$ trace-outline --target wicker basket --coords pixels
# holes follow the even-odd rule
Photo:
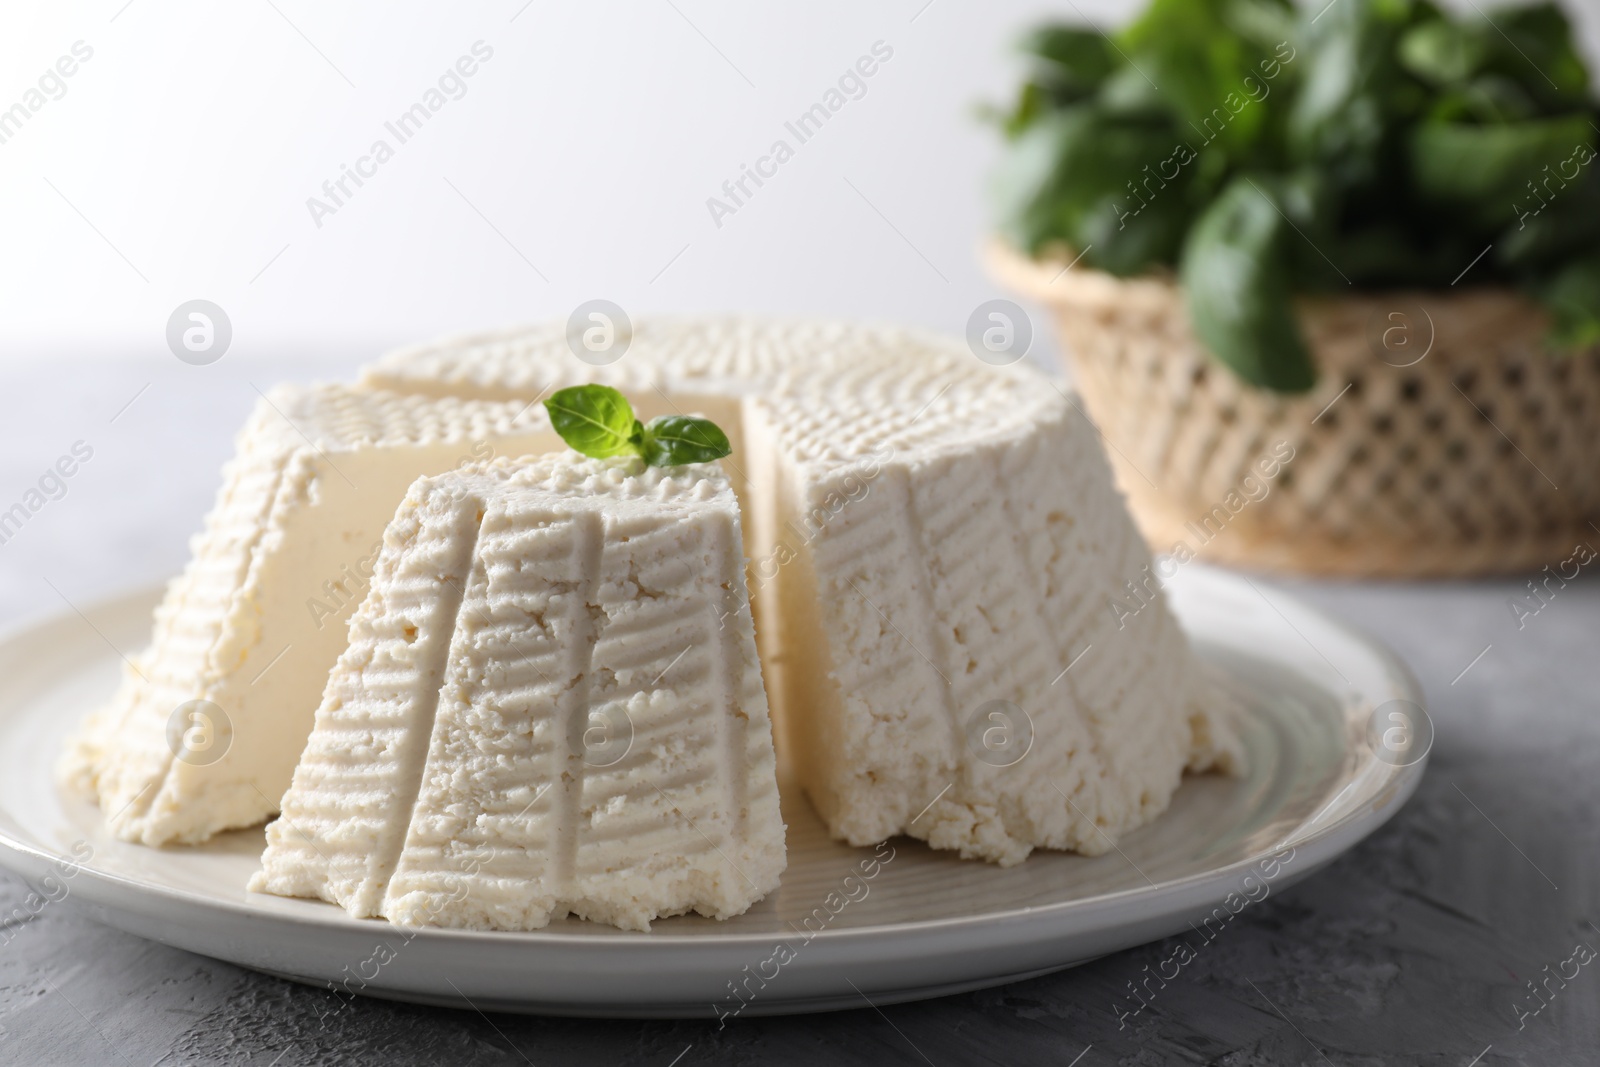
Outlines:
[[[1059,261],[1032,260],[997,244],[988,251],[989,268],[1003,283],[1051,308],[1090,413],[1103,432],[1119,481],[1148,540],[1156,550],[1257,569],[1346,576],[1440,577],[1536,569],[1572,558],[1582,542],[1600,543],[1600,349],[1565,357],[1540,350],[1547,319],[1532,302],[1506,289],[1390,293],[1301,299],[1296,307],[1320,377],[1312,392],[1291,398],[1247,386],[1203,350],[1190,331],[1182,294],[1170,276],[1126,280]]]

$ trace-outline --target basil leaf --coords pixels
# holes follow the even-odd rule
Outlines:
[[[1491,126],[1429,122],[1416,127],[1409,140],[1408,150],[1415,189],[1424,197],[1466,211],[1475,223],[1497,227],[1515,221],[1523,211],[1538,209],[1542,202],[1528,184],[1542,178],[1545,167],[1554,168],[1582,148],[1593,151],[1595,131],[1585,114]]]
[[[1433,243],[1424,245],[1398,223],[1382,221],[1336,236],[1324,244],[1319,236],[1318,245],[1339,267],[1342,277],[1309,245],[1300,256],[1302,277],[1320,277],[1324,289],[1346,288],[1346,280],[1358,286],[1373,288],[1419,286],[1447,287],[1483,249],[1483,243],[1474,245],[1459,234],[1444,233]],[[1479,277],[1491,267],[1492,254],[1476,267],[1471,277]],[[1320,267],[1319,274],[1310,273]]]
[[[1037,58],[1035,79],[1061,104],[1070,103],[1091,94],[1115,69],[1117,61],[1104,36],[1097,31],[1059,25],[1045,25],[1031,32],[1020,42],[1022,51]]]
[[[1145,11],[1121,36],[1131,64],[1159,88],[1172,111],[1194,132],[1190,136],[1215,139],[1232,153],[1242,153],[1254,143],[1265,119],[1265,109],[1250,98],[1245,79],[1256,83],[1256,62],[1265,57],[1226,23],[1227,0],[1153,0]]]
[[[1168,117],[1168,108],[1165,96],[1133,66],[1125,66],[1113,74],[1102,83],[1095,97],[1095,103],[1102,114],[1134,122],[1160,121]]]
[[[991,184],[991,197],[995,204],[1001,231],[1019,248],[1032,253],[1053,240],[1069,240],[1070,226],[1064,220],[1063,201],[1072,194],[1056,174],[1062,154],[1071,150],[1075,126],[1082,122],[1083,109],[1072,110],[1043,116],[1020,134],[1002,160]]]
[[[1147,199],[1142,200],[1134,193],[1106,198],[1087,213],[1076,228],[1073,245],[1088,250],[1084,261],[1098,269],[1123,277],[1136,275],[1156,265],[1173,261],[1180,249],[1194,212],[1179,188],[1161,188],[1161,183],[1152,182],[1150,188],[1140,187]]]
[[[1587,258],[1571,263],[1540,288],[1539,294],[1552,316],[1551,341],[1559,347],[1575,350],[1600,345],[1600,255],[1592,254]]]
[[[1125,275],[1174,259],[1194,209],[1186,190],[1200,171],[1194,152],[1167,122],[1133,123],[1087,104],[1044,118],[1019,138],[998,174],[994,189],[1004,232],[1019,247],[1033,253],[1055,241],[1086,251],[1085,264]]]
[[[1290,104],[1286,118],[1287,145],[1295,162],[1319,166],[1334,183],[1346,188],[1381,184],[1387,161],[1386,146],[1393,128],[1406,124],[1428,107],[1428,96],[1422,86],[1404,72],[1394,52],[1410,16],[1409,5],[1358,0],[1329,7],[1324,18],[1307,26],[1307,41],[1299,62],[1304,82]]]
[[[607,386],[591,384],[560,389],[544,401],[554,429],[570,447],[584,455],[594,458],[605,458],[639,453],[640,447],[636,439],[638,424],[628,400],[617,390]]]
[[[1315,373],[1293,312],[1284,247],[1291,232],[1265,177],[1253,185],[1247,176],[1236,178],[1194,224],[1183,251],[1180,272],[1193,329],[1212,354],[1250,384],[1285,392],[1304,392],[1315,383]]]
[[[1286,43],[1297,35],[1296,22],[1297,12],[1291,0],[1228,0],[1223,9],[1224,20],[1230,29],[1265,53],[1275,52],[1279,45]],[[1270,69],[1261,67],[1258,62],[1258,70]]]
[[[1008,139],[1015,139],[1048,111],[1050,104],[1041,86],[1034,82],[1027,82],[1022,86],[1016,102],[1009,111],[983,105],[979,109],[980,118],[998,123]]]
[[[1497,49],[1491,68],[1517,80],[1549,110],[1564,110],[1588,105],[1589,79],[1585,65],[1573,40],[1571,25],[1559,4],[1548,2],[1526,7],[1504,8],[1486,13]]]
[[[1415,26],[1401,37],[1398,47],[1399,58],[1409,72],[1436,85],[1443,86],[1463,83],[1480,71],[1494,50],[1494,42],[1489,39],[1492,29],[1487,26],[1469,25],[1441,19]]]
[[[708,419],[690,416],[675,415],[658,417],[645,426],[642,433],[642,454],[647,465],[659,467],[708,462],[728,456],[732,451],[730,442],[723,431]]]
[[[1445,92],[1432,107],[1428,117],[1434,121],[1445,122],[1466,120],[1488,124],[1510,124],[1537,117],[1538,105],[1531,95],[1515,80],[1491,73],[1474,78],[1462,87]]]

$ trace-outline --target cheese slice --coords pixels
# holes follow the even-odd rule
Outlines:
[[[1115,488],[1095,431],[1062,384],[1024,366],[992,367],[959,346],[893,328],[728,319],[660,320],[639,322],[621,359],[598,369],[574,360],[558,325],[423,345],[387,356],[363,373],[368,385],[432,394],[518,399],[579,380],[599,380],[672,407],[736,406],[739,449],[727,462],[748,515],[751,593],[785,777],[803,787],[834,836],[859,846],[904,833],[968,856],[1011,865],[1039,846],[1098,854],[1166,808],[1185,769],[1238,771],[1244,760],[1230,705],[1213,690],[1151,576],[1152,559]]]
[[[57,767],[64,786],[96,799],[116,836],[153,845],[202,841],[219,831],[256,824],[275,811],[305,742],[328,671],[346,645],[348,620],[365,592],[385,525],[413,479],[500,454],[541,451],[560,446],[541,409],[529,405],[430,398],[328,385],[278,388],[263,396],[241,433],[215,506],[192,544],[191,564],[170,586],[156,614],[151,646],[134,660],[112,705],[87,722]]]
[[[382,916],[400,924],[533,930],[566,913],[643,930],[653,918],[693,910],[721,919],[742,912],[776,886],[785,862],[771,731],[745,589],[738,508],[727,480],[714,465],[652,470],[635,461],[592,461],[569,455],[494,464],[417,481],[390,525],[371,591],[351,624],[351,644],[333,670],[308,745],[275,821],[253,890],[332,900],[359,917]]]

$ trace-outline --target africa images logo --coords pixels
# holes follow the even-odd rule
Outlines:
[[[378,175],[380,166],[394,158],[398,146],[402,146],[416,136],[430,119],[450,102],[462,99],[468,93],[468,82],[494,55],[494,50],[482,39],[470,45],[470,53],[461,56],[437,78],[436,84],[425,90],[421,97],[393,119],[384,123],[384,131],[389,136],[375,139],[364,154],[356,158],[353,166],[341,163],[339,175],[322,183],[322,197],[307,197],[306,206],[316,228],[322,228],[324,218],[337,213],[366,182]]]

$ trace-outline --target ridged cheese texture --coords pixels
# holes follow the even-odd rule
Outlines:
[[[570,454],[494,464],[416,481],[389,527],[370,592],[351,623],[349,645],[332,672],[311,735],[269,838],[254,890],[331,900],[359,917],[382,916],[400,924],[527,930],[568,914],[644,931],[653,918],[693,911],[721,919],[740,913],[775,887],[785,863],[772,736],[745,586],[738,506],[726,478],[714,464],[650,470],[636,460],[593,461]]]
[[[1100,852],[1167,806],[1184,769],[1238,769],[1242,755],[1228,709],[1213,697],[1149,570],[1151,562],[1114,488],[1094,430],[1062,383],[1023,366],[991,367],[963,348],[910,331],[854,325],[709,318],[639,322],[621,359],[601,367],[575,356],[563,323],[418,346],[385,357],[364,371],[361,386],[286,387],[265,397],[245,429],[189,566],[158,609],[151,649],[137,657],[115,702],[80,729],[60,764],[62,782],[97,799],[117,836],[151,844],[194,841],[271,816],[289,782],[376,554],[381,530],[413,479],[484,458],[560,451],[537,401],[559,386],[598,380],[624,389],[641,418],[690,411],[715,418],[735,445],[723,467],[743,509],[750,591],[781,764],[839,838],[861,845],[901,832],[967,855],[1012,864],[1038,846]],[[224,721],[186,732],[179,710],[197,701]]]
[[[363,372],[367,385],[428,395],[524,400],[582,380],[615,384],[654,412],[699,410],[719,419],[736,443],[727,467],[747,512],[750,589],[784,773],[801,785],[836,837],[861,846],[904,833],[967,856],[1011,865],[1039,846],[1098,854],[1166,808],[1185,768],[1238,770],[1243,756],[1228,707],[1212,690],[1151,574],[1152,561],[1115,488],[1095,431],[1063,384],[1024,366],[991,367],[960,347],[895,328],[728,319],[639,322],[621,359],[599,368],[575,358],[560,324],[426,345],[391,354]]]
[[[364,594],[386,524],[414,478],[500,455],[546,450],[561,445],[538,406],[404,395],[345,386],[282,386],[263,396],[239,437],[216,503],[191,547],[191,563],[171,585],[156,612],[152,644],[133,660],[111,705],[85,722],[58,764],[58,777],[68,789],[96,800],[117,837],[153,845],[201,841],[220,831],[257,824],[275,811],[306,740],[330,668],[345,646],[348,620]]]

